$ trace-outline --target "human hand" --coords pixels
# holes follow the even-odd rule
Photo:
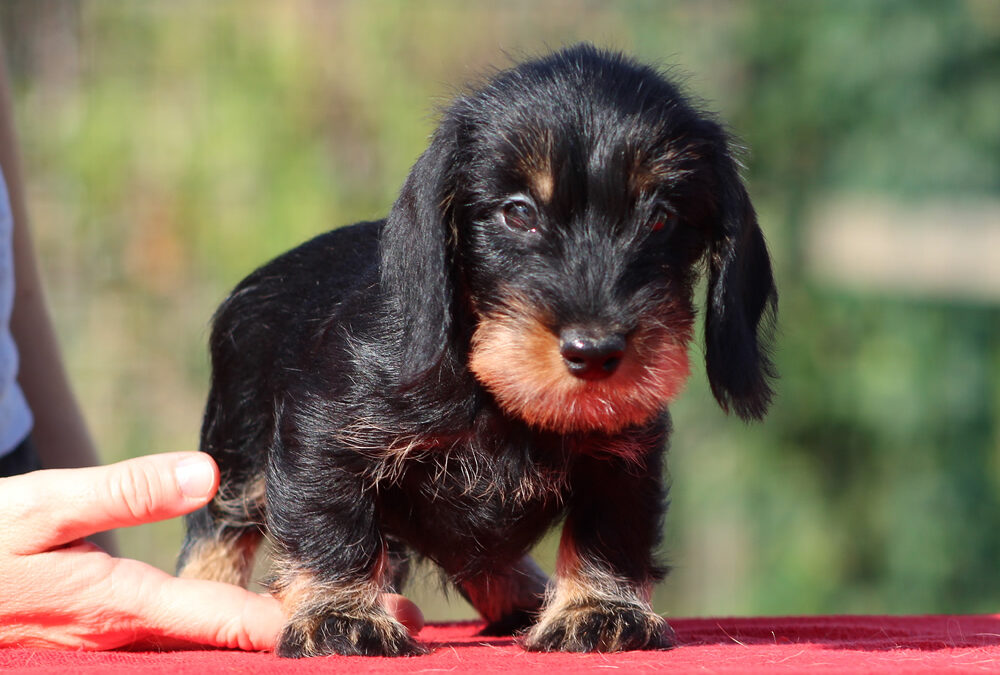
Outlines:
[[[177,578],[142,562],[112,557],[83,538],[97,532],[180,516],[206,504],[218,488],[218,469],[209,457],[201,453],[173,453],[143,457],[103,467],[39,471],[0,480],[0,646],[17,646],[101,650],[143,644],[166,646],[191,643],[247,650],[271,650],[284,621],[278,600],[219,582]],[[401,596],[385,595],[382,602],[412,633],[420,630],[424,621],[417,607]]]

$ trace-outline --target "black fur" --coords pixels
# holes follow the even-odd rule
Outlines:
[[[767,251],[722,127],[695,108],[661,74],[619,55],[580,45],[501,73],[452,103],[385,221],[358,224],[321,235],[260,268],[238,286],[216,314],[211,341],[213,374],[200,447],[219,462],[223,482],[215,502],[190,517],[179,568],[204,567],[208,547],[228,548],[263,530],[275,544],[279,571],[275,589],[292,617],[277,650],[287,657],[329,652],[404,655],[421,649],[386,622],[373,593],[399,585],[407,551],[437,563],[490,620],[490,632],[519,629],[538,619],[524,640],[527,649],[587,651],[667,647],[669,628],[648,608],[647,589],[665,573],[655,558],[667,501],[662,468],[669,426],[666,406],[685,373],[694,284],[706,259],[710,275],[705,339],[708,374],[718,403],[747,419],[762,417],[771,397],[766,333],[777,302]],[[558,346],[582,330],[629,344],[621,363],[609,360],[602,384],[579,381],[562,369]],[[560,518],[565,518],[557,582],[544,602],[538,587],[512,573],[525,553]],[[633,401],[632,391],[658,367],[663,384]],[[490,336],[490,328],[513,331],[517,347]],[[612,388],[606,413],[595,400],[604,385]],[[572,405],[544,398],[558,389]]]

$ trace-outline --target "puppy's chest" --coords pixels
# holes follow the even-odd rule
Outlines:
[[[545,531],[560,513],[570,488],[572,465],[571,458],[560,450],[530,445],[494,445],[487,449],[473,442],[458,442],[448,447],[433,447],[410,451],[405,462],[393,464],[379,488],[384,523],[395,534],[433,558],[448,557],[450,553],[504,555],[502,549],[511,549],[511,555],[517,554]]]

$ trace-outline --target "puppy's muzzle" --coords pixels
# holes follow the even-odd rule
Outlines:
[[[599,380],[608,378],[617,371],[622,362],[626,347],[626,336],[617,332],[571,327],[560,331],[560,353],[567,370],[575,377],[586,380]]]

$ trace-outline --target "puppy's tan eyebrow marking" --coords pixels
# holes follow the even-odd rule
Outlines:
[[[554,179],[550,170],[546,169],[537,169],[529,175],[529,180],[532,192],[544,203],[549,203],[553,197],[554,191]]]
[[[663,156],[648,158],[636,157],[628,177],[628,186],[632,195],[636,197],[653,190],[661,184],[679,180],[693,172],[696,164],[700,159],[700,155],[694,150],[689,148],[670,148]]]
[[[518,158],[518,167],[531,193],[535,198],[543,203],[549,203],[553,199],[555,188],[555,179],[552,158],[552,149],[553,143],[551,133],[543,128],[533,128],[529,127],[522,131],[516,150]]]
[[[554,195],[555,181],[550,157],[545,148],[543,142],[542,147],[533,147],[531,151],[521,155],[519,163],[519,169],[533,197],[544,203],[549,203]]]
[[[637,198],[653,188],[661,182],[660,178],[646,167],[642,166],[637,166],[629,173],[629,191],[632,196]]]

